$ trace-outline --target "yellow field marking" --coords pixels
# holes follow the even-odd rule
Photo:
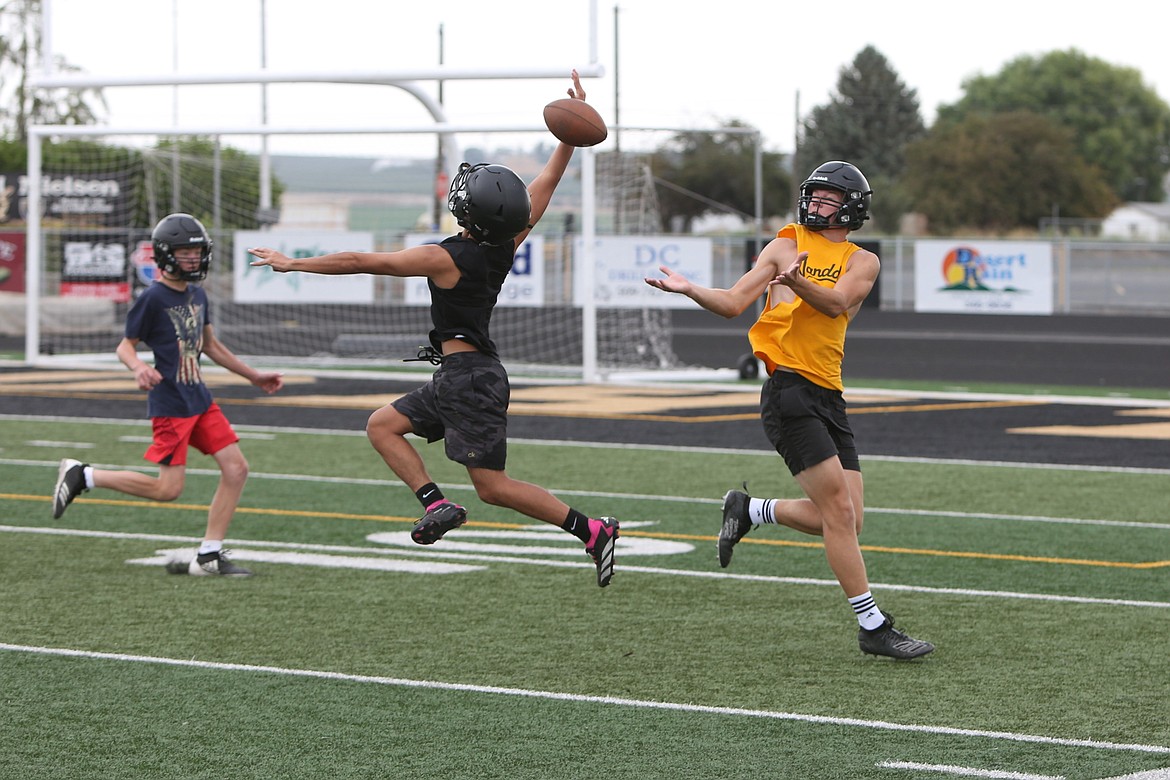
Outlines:
[[[366,410],[371,412],[401,397],[401,392],[391,394],[361,395],[334,395],[330,394],[285,396],[277,395],[260,397],[252,399],[234,399],[216,398],[221,405],[234,404],[247,404],[265,406]]]
[[[959,402],[931,404],[916,404],[893,406],[856,407],[847,410],[850,416],[858,414],[875,413],[952,411],[989,408],[1001,408],[1042,405],[1044,401],[986,401],[984,402]]]
[[[519,416],[548,416],[660,422],[711,423],[758,419],[759,390],[726,391],[700,387],[683,388],[610,385],[555,385],[513,388],[509,413]],[[114,399],[142,396],[130,376],[115,376],[108,372],[36,372],[16,375],[20,381],[7,380],[1,387],[5,394],[27,394],[45,397],[73,397],[87,399]],[[400,392],[381,394],[344,395],[340,394],[282,395],[217,399],[221,405],[250,405],[365,410],[372,411],[402,397]],[[1000,401],[914,404],[912,393],[898,397],[903,402],[896,405],[856,406],[851,409],[852,414],[946,411],[1028,405],[1042,402]],[[243,379],[233,374],[205,374],[205,380],[210,387],[247,386]],[[286,384],[306,385],[315,381],[311,376],[285,377]],[[852,402],[879,400],[875,397],[846,393],[846,399]],[[711,414],[685,414],[686,411],[720,410]],[[738,407],[747,411],[727,412]]]
[[[96,372],[34,372],[0,376],[0,389],[6,395],[31,395],[41,397],[74,397],[88,399],[94,398],[96,393],[122,393],[145,398],[145,392],[139,389],[132,375],[128,372],[124,375],[106,371]],[[204,373],[204,381],[210,388],[229,387],[249,387],[250,382],[234,374]],[[285,385],[305,385],[316,381],[312,376],[287,376],[283,377]],[[95,397],[117,398],[122,396],[115,395]]]
[[[1170,567],[1170,561],[1127,562],[1042,556],[1037,556],[865,545],[860,545],[863,551],[895,554],[1065,565],[1134,569],[1150,569]],[[274,509],[241,507],[236,510],[236,514],[251,515],[414,523],[418,518],[309,510]],[[208,505],[168,503],[115,499],[79,498],[76,503],[123,507],[148,507],[153,509],[207,511]],[[707,542],[714,542],[719,537],[711,535],[682,534],[622,529],[621,536]],[[812,549],[824,549],[821,542],[746,538],[737,543]],[[532,524],[477,521],[468,521],[465,526],[513,530],[529,528]],[[0,493],[0,500],[50,502],[52,497]]]
[[[1170,421],[1164,422],[1131,423],[1104,425],[1072,425],[1024,427],[1007,429],[1007,433],[1038,435],[1093,437],[1100,438],[1170,441]]]
[[[1107,425],[1083,425],[1037,426],[1008,429],[1007,433],[1037,435],[1075,436],[1170,441],[1170,421],[1164,422],[1144,422],[1122,423]],[[1128,409],[1113,412],[1116,417],[1170,418],[1170,409]]]

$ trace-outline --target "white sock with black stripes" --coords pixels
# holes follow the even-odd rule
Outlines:
[[[748,507],[748,516],[750,521],[753,525],[770,524],[777,524],[774,514],[773,509],[778,499],[771,499],[749,498]]]
[[[885,616],[878,608],[870,590],[862,594],[848,599],[857,617],[859,624],[863,629],[872,630],[879,628],[886,620]]]

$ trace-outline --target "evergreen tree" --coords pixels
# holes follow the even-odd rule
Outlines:
[[[885,57],[872,46],[867,46],[858,53],[851,64],[841,69],[835,92],[826,105],[815,107],[801,124],[800,140],[795,159],[794,177],[797,184],[821,163],[830,160],[845,160],[854,164],[863,172],[875,193],[872,212],[875,222],[881,230],[893,231],[908,202],[899,185],[906,145],[926,134],[916,91],[907,87],[893,70]]]

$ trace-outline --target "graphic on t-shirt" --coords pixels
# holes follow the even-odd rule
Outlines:
[[[177,374],[174,380],[180,384],[194,385],[202,383],[199,361],[199,356],[202,350],[202,338],[203,306],[198,304],[188,304],[180,306],[172,307],[166,310],[172,322],[176,334],[180,358],[177,364]]]

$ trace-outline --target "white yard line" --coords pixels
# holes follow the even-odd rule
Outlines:
[[[1055,746],[1170,755],[1170,746],[1124,743],[942,726],[930,726],[861,719],[812,715],[778,711],[709,706],[695,704],[576,694],[563,692],[352,674],[331,671],[205,661],[0,643],[0,650],[50,656],[79,658],[216,670],[228,672],[246,672],[423,689],[521,697],[568,702],[601,704],[632,708],[799,722],[803,723],[1006,741]]]

